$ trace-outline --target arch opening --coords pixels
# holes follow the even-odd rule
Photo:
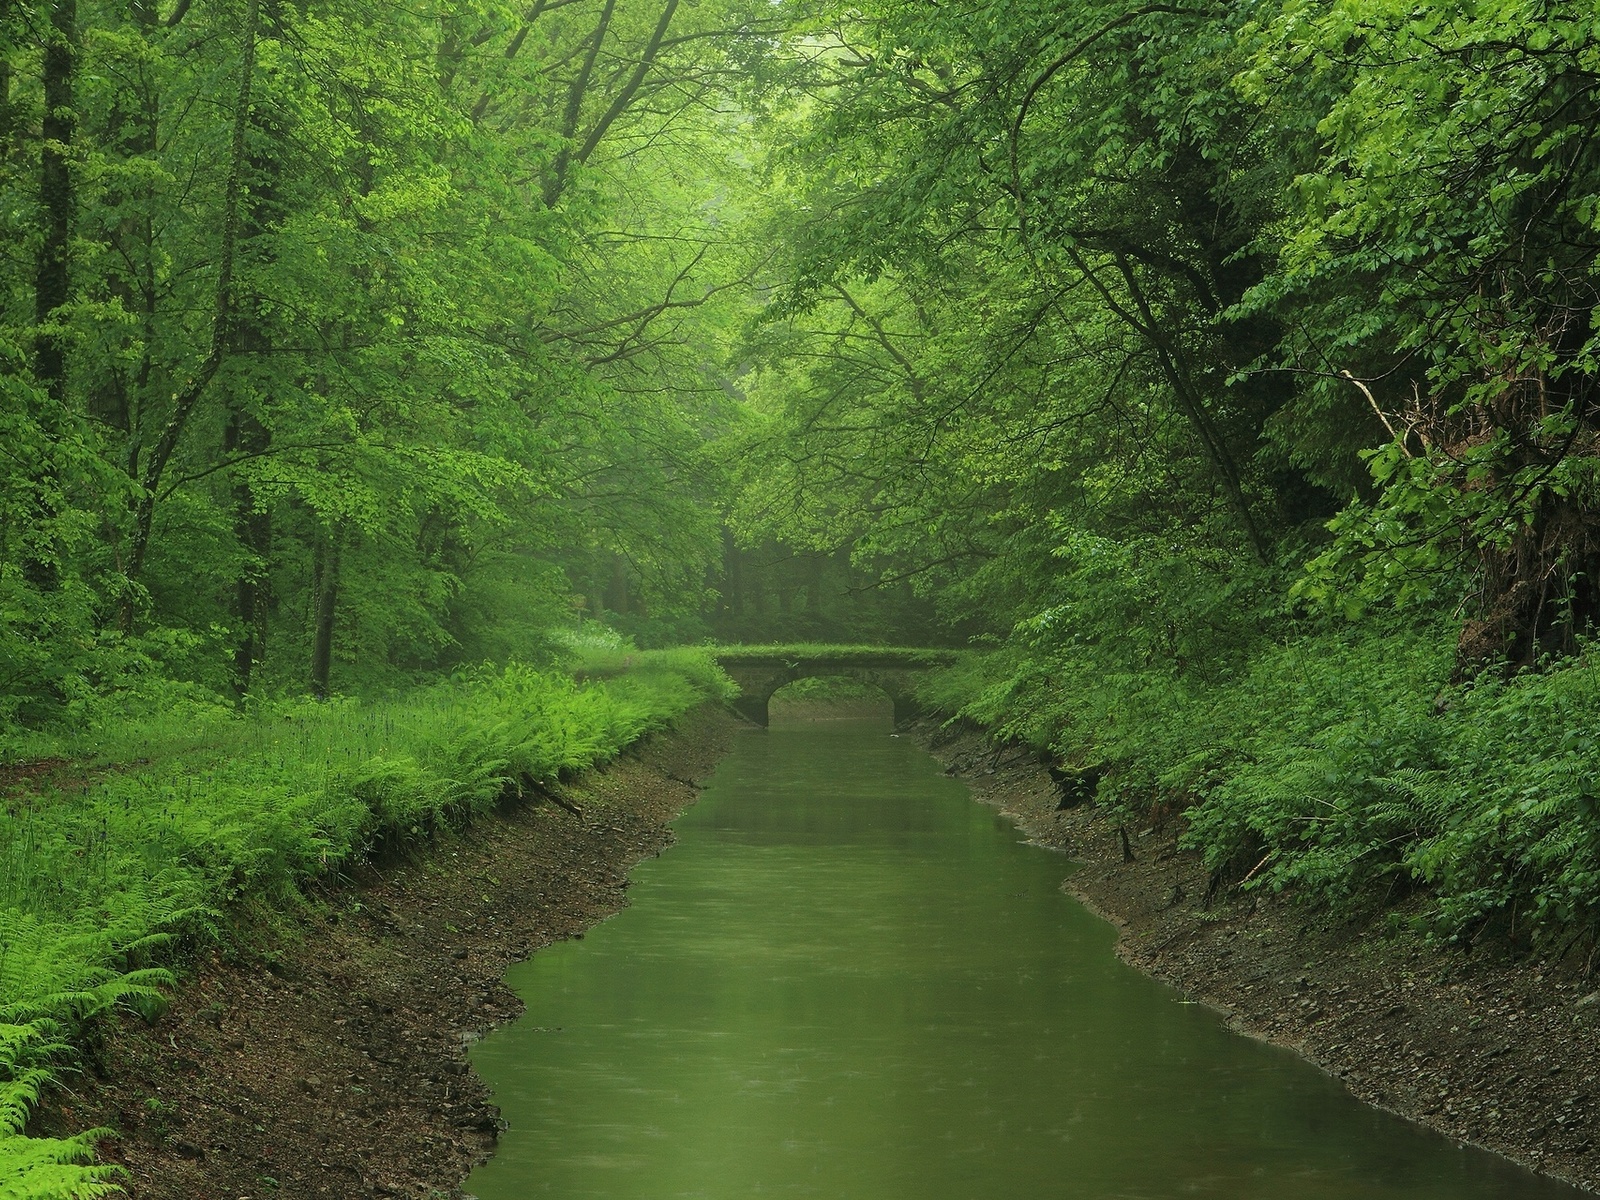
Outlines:
[[[878,684],[849,674],[823,674],[806,676],[786,683],[774,691],[767,701],[768,722],[773,725],[847,719],[879,719],[892,723],[898,714],[898,706],[892,693]]]

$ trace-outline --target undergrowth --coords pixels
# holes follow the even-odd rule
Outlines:
[[[80,764],[43,790],[11,792],[0,815],[0,1200],[85,1200],[118,1191],[113,1170],[92,1163],[96,1130],[71,1139],[29,1138],[23,1128],[40,1091],[71,1058],[71,1047],[87,1024],[119,1004],[154,1012],[172,975],[160,964],[172,939],[213,939],[236,906],[281,906],[375,852],[425,841],[491,810],[501,798],[607,761],[631,743],[707,698],[729,698],[731,686],[706,653],[637,653],[624,674],[588,684],[519,666],[470,673],[382,703],[279,701],[241,718],[202,694],[169,690],[141,714],[130,697],[79,712],[75,729],[7,746],[6,762],[41,750]]]
[[[1185,844],[1202,854],[1217,883],[1285,893],[1349,916],[1371,916],[1410,898],[1407,921],[1429,937],[1465,943],[1489,935],[1526,952],[1590,955],[1600,941],[1600,647],[1514,676],[1492,671],[1471,682],[1452,682],[1454,631],[1443,623],[1376,617],[1351,625],[1298,625],[1263,604],[1236,606],[1210,623],[1226,654],[1166,654],[1137,617],[1083,609],[1021,627],[1005,645],[928,677],[918,695],[931,710],[983,723],[998,737],[1026,743],[1066,767],[1098,769],[1097,802],[1140,824],[1182,812]]]

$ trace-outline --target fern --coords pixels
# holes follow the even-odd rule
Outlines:
[[[1454,813],[1459,815],[1459,793],[1448,777],[1440,772],[1415,769],[1403,769],[1374,781],[1384,797],[1368,805],[1368,816],[1378,825],[1404,832],[1418,840],[1434,836],[1447,827]]]
[[[67,1139],[25,1137],[15,1134],[0,1135],[0,1200],[93,1200],[123,1194],[117,1181],[126,1175],[119,1167],[93,1164],[95,1143],[113,1131],[97,1128]]]

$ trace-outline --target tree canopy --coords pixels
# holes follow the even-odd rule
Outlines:
[[[1373,611],[1459,614],[1458,675],[1575,652],[1595,619],[1595,22],[1576,5],[1334,3],[749,3],[744,0],[535,0],[530,6],[306,7],[276,0],[27,6],[0,9],[0,175],[7,250],[0,293],[6,464],[0,475],[0,693],[14,719],[36,723],[143,670],[234,693],[353,690],[468,662],[547,654],[553,632],[587,615],[654,642],[721,636],[1003,641],[1100,596],[1133,642],[1200,647],[1225,611],[1333,621]]]
[[[798,639],[991,646],[1004,668],[978,687],[994,721],[1085,761],[1111,753],[1093,722],[1141,712],[1234,686],[1295,639],[1416,648],[1409,694],[1554,672],[1581,658],[1597,613],[1596,114],[1600,26],[1579,4],[1260,0],[1256,3],[562,0],[382,8],[347,0],[152,0],[127,7],[11,1],[0,8],[0,433],[0,710],[17,729],[71,720],[75,707],[164,680],[234,698],[370,691],[487,661],[546,660],[587,619],[649,643]],[[1199,795],[1188,749],[1168,793]]]

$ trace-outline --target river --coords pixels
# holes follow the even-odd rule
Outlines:
[[[465,1186],[481,1200],[823,1197],[832,1200],[1133,1200],[1208,1196],[1231,1200],[1569,1200],[1584,1195],[1358,1103],[1333,1080],[1288,1053],[1227,1032],[1217,1016],[1117,961],[1114,930],[1060,891],[1066,861],[1032,845],[884,722],[803,722],[743,734],[696,805],[677,822],[678,844],[635,871],[631,907],[579,939],[545,949],[507,976],[528,1012],[475,1047],[472,1057],[510,1122],[497,1154]]]

